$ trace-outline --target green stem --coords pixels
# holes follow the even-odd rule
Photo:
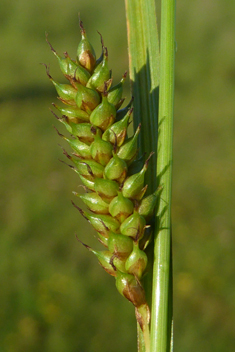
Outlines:
[[[141,122],[141,128],[139,148],[140,156],[143,156],[146,152],[147,156],[151,151],[155,151],[155,157],[157,150],[157,125],[158,121],[159,69],[160,62],[158,34],[156,18],[155,0],[125,0],[126,8],[129,54],[129,62],[130,76],[132,88],[132,93],[134,97],[134,125],[135,129]],[[157,158],[152,158],[146,178],[146,182],[148,185],[148,192],[151,193],[155,191],[157,186],[156,173],[156,168]],[[139,326],[137,327],[138,335],[138,352],[145,352],[149,351],[149,336],[146,336],[146,330],[144,335]],[[151,306],[152,286],[152,273],[150,272],[146,277],[144,284],[147,299],[149,306]],[[152,268],[151,258],[153,258],[153,248],[148,248],[149,252],[149,256],[150,268]]]
[[[158,107],[159,66],[159,48],[157,24],[156,19],[155,0],[125,0],[126,6],[127,27],[128,35],[129,57],[129,62],[130,76],[132,88],[132,93],[134,97],[134,125],[135,129],[141,122],[140,147],[140,154],[146,152],[157,151],[157,129]],[[155,191],[156,181],[154,176],[155,170],[155,165],[151,165],[154,172],[149,172],[151,180],[150,185],[151,191]]]
[[[159,112],[158,145],[157,177],[159,185],[163,186],[158,211],[158,225],[155,233],[154,256],[153,281],[152,310],[151,315],[151,352],[169,352],[172,347],[172,267],[171,244],[171,186],[172,164],[172,147],[173,125],[174,82],[174,68],[175,46],[175,0],[162,0],[161,9],[161,49],[160,70],[161,74],[160,81]]]

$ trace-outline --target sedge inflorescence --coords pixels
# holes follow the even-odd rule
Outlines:
[[[59,135],[68,142],[73,151],[71,156],[64,149],[64,154],[73,164],[72,168],[77,172],[84,186],[85,194],[77,194],[87,207],[89,211],[85,211],[73,204],[95,229],[99,240],[105,247],[105,251],[96,251],[85,245],[89,250],[95,254],[103,268],[111,275],[115,277],[117,288],[121,294],[131,301],[138,311],[137,316],[141,315],[141,307],[146,307],[145,293],[142,285],[141,280],[146,271],[148,259],[145,250],[149,241],[149,233],[147,229],[157,201],[157,193],[144,197],[147,187],[144,183],[144,178],[151,154],[139,172],[133,173],[133,164],[137,155],[137,141],[140,130],[140,125],[132,137],[127,138],[127,130],[133,110],[131,106],[132,100],[125,108],[119,109],[124,101],[122,95],[126,72],[123,76],[119,84],[113,86],[111,74],[108,65],[108,53],[101,36],[102,50],[102,56],[97,59],[93,48],[87,38],[86,32],[80,20],[81,40],[78,46],[76,60],[71,59],[66,51],[62,58],[48,42],[59,63],[60,68],[63,74],[68,80],[68,84],[60,84],[52,78],[47,67],[47,74],[57,91],[59,100],[63,103],[63,107],[52,104],[63,116],[59,117],[53,112],[59,121],[64,125],[71,136],[67,137],[56,129]]]

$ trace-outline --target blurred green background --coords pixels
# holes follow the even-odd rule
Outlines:
[[[74,58],[79,40],[78,11],[80,13],[90,39],[99,55],[100,40],[96,30],[100,31],[109,50],[110,65],[117,83],[128,65],[124,1],[60,0],[22,0],[14,1],[2,0],[0,6],[0,74],[1,154],[0,193],[1,215],[0,258],[0,352],[105,352],[136,351],[134,308],[116,292],[113,278],[109,277],[96,263],[96,259],[79,244],[75,235],[92,247],[99,248],[94,233],[70,202],[72,198],[77,202],[71,192],[78,189],[78,176],[57,160],[64,157],[58,143],[64,144],[52,128],[53,124],[63,131],[48,109],[56,98],[55,92],[45,73],[45,68],[39,63],[51,63],[51,75],[59,81],[62,76],[59,71],[56,60],[45,41],[45,32],[49,32],[49,40],[60,54],[66,50]],[[234,37],[235,3],[231,0],[195,0],[177,2],[177,41],[176,70],[174,155],[173,204],[175,352],[195,352],[201,350],[209,352],[234,351],[235,339],[235,293],[234,264],[235,242],[234,238],[235,218],[234,214],[235,204],[234,190],[235,170],[235,52]],[[128,82],[125,95],[130,96]]]

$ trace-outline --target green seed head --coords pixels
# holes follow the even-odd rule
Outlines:
[[[74,102],[75,96],[76,98],[77,91],[76,89],[68,84],[61,84],[55,81],[51,78],[51,80],[56,89],[57,92],[61,101],[69,105],[75,105]]]
[[[86,214],[90,222],[95,229],[95,230],[99,232],[105,236],[108,237],[109,231],[111,231],[117,233],[119,232],[120,223],[115,219],[112,217],[108,215],[98,215],[96,216],[92,215],[88,215]]]
[[[61,137],[67,141],[72,149],[75,150],[77,156],[81,158],[91,159],[90,146],[85,143],[81,142],[78,138],[72,139],[68,138],[63,135],[55,128],[55,129],[60,137]]]
[[[119,108],[120,101],[122,100],[123,89],[123,85],[126,79],[127,73],[126,71],[122,78],[119,84],[118,84],[109,90],[108,97],[108,101],[113,104],[116,108]]]
[[[102,102],[93,110],[90,116],[91,125],[92,124],[100,128],[104,131],[105,130],[114,123],[116,115],[116,110],[113,104],[109,103],[107,99],[107,96],[104,94],[102,98]]]
[[[104,167],[100,164],[93,160],[86,160],[82,161],[80,160],[76,160],[72,159],[75,164],[79,173],[83,176],[91,180],[93,180],[96,178],[100,178],[104,175],[103,174]]]
[[[121,271],[119,272],[126,273],[127,275],[127,270],[125,268],[125,259],[117,257],[114,254],[111,260],[111,263],[115,269],[117,271]]]
[[[70,78],[71,84],[74,84],[76,88],[76,83],[81,83],[82,85],[86,85],[90,77],[90,73],[84,68],[81,66],[77,64],[77,66],[74,72],[74,75]]]
[[[140,128],[141,126],[139,125],[133,137],[129,138],[120,148],[117,154],[119,157],[129,163],[134,159],[137,153],[137,139],[140,132]]]
[[[112,253],[108,251],[96,251],[91,248],[83,243],[82,243],[84,246],[96,256],[100,264],[106,272],[107,272],[111,275],[116,277],[117,273],[113,266],[110,263],[112,259]]]
[[[158,198],[159,197],[155,194],[157,193],[154,193],[148,196],[143,199],[142,200],[138,208],[138,213],[143,216],[147,219],[149,219],[153,216],[155,207],[156,207],[157,202]]]
[[[82,176],[75,168],[75,170],[78,174],[82,182],[86,188],[86,189],[91,191],[95,191],[95,188],[94,181],[89,179],[89,178]]]
[[[108,163],[112,156],[112,146],[110,143],[103,140],[101,138],[97,133],[94,137],[94,140],[90,147],[90,150],[92,158],[99,163],[104,166]]]
[[[100,102],[100,97],[98,93],[94,90],[86,87],[79,83],[76,88],[77,88],[76,95],[74,99],[78,108],[83,110],[89,113],[89,115],[91,111],[95,109]]]
[[[100,178],[96,178],[94,183],[95,191],[100,195],[107,201],[110,202],[118,193],[119,188],[119,184],[116,182],[111,180]]]
[[[119,292],[131,302],[132,302],[135,307],[139,307],[144,304],[146,303],[145,295],[144,290],[139,281],[132,275],[124,273],[123,273],[119,271],[117,272],[116,281],[116,286]]]
[[[119,233],[119,231],[120,223],[109,215],[92,215],[84,211],[72,202],[76,209],[78,209],[81,215],[87,220],[91,223],[95,230],[101,234],[105,237],[108,238],[109,232]]]
[[[87,84],[88,87],[93,88],[100,92],[104,92],[105,90],[105,82],[107,82],[110,78],[110,71],[108,65],[108,53],[107,48],[103,48],[103,58],[101,62],[97,65],[94,71]]]
[[[104,176],[109,179],[111,180],[115,180],[121,183],[125,180],[127,172],[127,166],[125,161],[121,159],[115,154],[113,154],[113,156],[107,164],[104,171]]]
[[[89,144],[90,143],[94,141],[94,130],[97,135],[101,136],[101,131],[97,128],[93,128],[90,123],[82,123],[78,124],[71,124],[72,130],[72,134],[76,136],[82,141]]]
[[[134,198],[140,199],[138,198],[139,194],[143,188],[144,184],[144,177],[147,170],[148,165],[150,157],[151,157],[152,153],[151,153],[149,157],[146,161],[141,171],[127,178],[123,185],[122,192],[125,197]]]
[[[82,38],[78,46],[77,51],[77,55],[78,61],[80,64],[82,66],[90,72],[94,69],[96,62],[96,57],[95,52],[92,46],[88,40],[87,37],[85,29],[84,29],[82,21],[80,21],[80,25],[81,33]]]
[[[144,271],[145,271],[147,264],[148,261],[146,253],[139,248],[139,246],[138,242],[134,242],[133,250],[129,257],[127,259],[125,264],[125,268],[128,272],[128,273],[133,275],[139,279],[141,279],[142,276]]]
[[[70,107],[72,106],[66,107],[61,107],[53,103],[52,105],[58,110],[59,110],[62,115],[62,119],[56,118],[61,121],[60,122],[64,123],[64,124],[69,132],[73,134],[73,132],[69,125],[82,123],[87,121],[88,123],[89,121],[89,116],[85,111],[80,109],[76,107]]]
[[[118,192],[118,196],[113,199],[109,205],[109,211],[111,215],[120,221],[120,223],[121,223],[132,214],[134,207],[132,201],[127,198],[123,197],[122,193],[120,192]]]
[[[102,138],[107,141],[111,142],[111,143],[116,145],[119,147],[123,144],[126,137],[129,120],[131,114],[133,110],[134,109],[130,109],[126,115],[119,121],[115,123],[104,132]]]
[[[143,216],[140,215],[136,212],[135,212],[131,215],[121,224],[120,229],[121,234],[132,237],[135,240],[141,239],[143,236],[144,231],[146,224],[146,222]]]
[[[93,192],[91,193],[86,193],[78,196],[82,199],[82,200],[87,206],[89,210],[95,213],[100,214],[109,214],[109,205],[105,202],[102,199],[97,193]]]
[[[116,234],[110,231],[108,241],[108,245],[109,251],[115,255],[115,257],[119,258],[120,259],[126,259],[131,253],[133,249],[133,240],[129,237],[125,236],[121,234]]]
[[[142,314],[142,307],[147,307],[143,288],[140,281],[146,269],[147,257],[144,251],[148,244],[151,237],[149,229],[150,218],[156,205],[156,193],[142,199],[148,186],[143,183],[149,160],[142,164],[136,169],[131,168],[137,154],[137,141],[140,130],[140,124],[132,137],[127,140],[127,131],[132,110],[133,97],[124,109],[119,109],[124,101],[122,96],[123,90],[123,84],[126,78],[126,72],[117,86],[112,86],[113,80],[108,65],[108,53],[101,36],[102,56],[97,61],[93,47],[88,40],[82,22],[80,22],[82,38],[77,51],[77,61],[72,60],[66,51],[63,58],[50,46],[57,59],[63,75],[68,79],[69,84],[60,84],[51,77],[46,65],[47,75],[55,87],[59,96],[59,100],[65,105],[61,106],[53,105],[63,116],[59,117],[53,113],[59,122],[63,124],[72,137],[66,137],[57,131],[62,138],[67,141],[74,152],[70,155],[63,148],[63,153],[75,166],[66,164],[75,171],[79,176],[86,193],[82,194],[75,193],[83,202],[88,211],[84,211],[73,203],[83,217],[87,219],[97,233],[97,239],[109,250],[101,251],[96,251],[85,245],[92,252],[96,255],[103,268],[110,274],[116,277],[116,285],[121,294],[134,304],[138,316]]]

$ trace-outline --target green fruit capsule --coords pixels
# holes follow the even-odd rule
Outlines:
[[[138,208],[138,213],[143,216],[148,220],[153,216],[155,207],[156,207],[157,202],[159,193],[159,191],[157,191],[152,194],[148,196],[143,199],[142,200]]]
[[[86,85],[90,77],[90,74],[86,69],[79,65],[77,65],[77,67],[74,73],[74,76],[72,77],[73,81],[71,81],[72,85],[74,80],[74,85],[77,82],[83,84],[81,85]]]
[[[141,279],[142,276],[144,271],[145,271],[147,264],[148,261],[146,253],[139,248],[139,246],[138,242],[134,242],[133,249],[132,253],[130,255],[127,259],[125,263],[125,268],[128,272],[128,273],[133,275],[139,279]]]
[[[109,142],[103,141],[99,135],[98,134],[94,136],[94,140],[91,145],[90,148],[90,152],[93,159],[98,162],[102,165],[104,166],[108,163],[112,156],[112,150],[113,150],[112,146]]]
[[[121,234],[131,237],[135,240],[138,240],[142,238],[146,224],[146,222],[143,216],[139,215],[137,212],[133,212],[135,213],[131,215],[121,224],[120,229]]]
[[[119,104],[122,97],[123,91],[123,85],[125,81],[127,76],[127,72],[125,72],[120,82],[115,86],[110,89],[108,93],[108,101],[114,105],[117,109],[119,108]]]
[[[49,70],[46,64],[43,65],[45,66],[47,75],[55,87],[56,90],[59,96],[59,99],[66,104],[71,105],[75,105],[74,99],[77,93],[76,89],[70,85],[68,84],[61,84],[57,82],[54,80],[53,79],[49,73]]]
[[[54,115],[60,122],[64,124],[69,133],[77,137],[83,142],[90,144],[94,139],[94,131],[99,135],[103,134],[102,133],[100,129],[93,127],[92,127],[90,123],[76,123],[69,121],[68,117],[64,115],[60,118],[52,111],[51,111]]]
[[[60,112],[63,116],[63,118],[61,119],[57,118],[63,123],[64,123],[67,129],[71,134],[73,130],[69,130],[69,124],[72,123],[77,124],[85,121],[89,122],[89,114],[83,110],[80,109],[76,107],[69,107],[63,108],[65,107],[60,107],[53,103],[52,105],[58,110],[60,111]]]
[[[95,52],[92,46],[88,40],[87,38],[85,29],[84,29],[82,21],[80,21],[80,26],[81,34],[82,38],[78,46],[77,51],[77,55],[78,61],[80,64],[82,66],[90,72],[93,71],[94,68],[96,63],[96,57]]]
[[[119,121],[115,123],[106,130],[103,134],[102,139],[103,139],[112,143],[113,144],[117,145],[119,147],[123,144],[126,137],[128,124],[130,116],[133,110],[134,109],[130,109],[126,115]]]
[[[114,268],[110,263],[110,262],[112,259],[112,253],[111,253],[108,251],[96,251],[91,248],[83,243],[82,243],[86,248],[96,256],[99,262],[99,263],[107,273],[113,276],[116,276],[117,274],[116,270]]]
[[[126,177],[127,171],[127,165],[125,161],[121,159],[115,154],[113,154],[113,156],[105,167],[104,172],[104,176],[109,179],[119,181],[117,182],[122,183]]]
[[[78,139],[69,139],[65,137],[64,138],[69,144],[71,148],[75,151],[77,156],[81,158],[89,159],[93,158],[91,156],[90,150],[90,146],[85,143],[82,142]]]
[[[101,178],[103,175],[103,173],[104,167],[100,164],[93,160],[89,160],[79,161],[73,159],[73,161],[75,164],[79,173],[83,176],[87,178],[87,179],[94,180],[95,177]]]
[[[75,88],[68,84],[61,84],[51,79],[52,82],[55,87],[61,101],[69,105],[75,105],[74,100],[76,96],[77,92],[77,91]]]
[[[123,273],[127,273],[127,270],[125,268],[125,259],[116,257],[114,254],[112,259],[111,257],[111,263],[117,272],[118,271],[119,271]]]
[[[135,157],[137,153],[137,139],[140,132],[140,128],[141,126],[140,123],[133,137],[129,138],[120,148],[117,154],[120,158],[124,160],[128,163],[130,163]]]
[[[111,253],[108,251],[99,251],[101,252],[92,253],[96,254],[96,255],[98,259],[100,264],[107,273],[115,277],[116,277],[117,273],[113,266],[113,265],[110,264],[110,261],[112,257],[112,253]]]
[[[103,236],[108,237],[110,231],[117,233],[119,232],[120,223],[109,215],[91,215],[84,212],[87,218],[96,231],[102,234]]]
[[[63,147],[63,154],[77,166],[76,170],[73,166],[69,165],[73,170],[74,168],[76,172],[80,175],[80,174],[86,178],[88,180],[94,181],[94,178],[99,176],[102,177],[103,171],[103,166],[93,160],[87,160],[81,161],[81,159],[78,160],[69,155]]]
[[[59,63],[60,69],[67,79],[72,80],[74,79],[84,85],[86,85],[90,77],[90,73],[84,68],[73,61],[69,56],[67,52],[64,53],[64,57],[61,57],[55,50],[49,42],[47,39],[47,42],[49,45],[52,51],[56,57]]]
[[[48,40],[47,35],[46,33],[46,40],[51,49],[53,53],[56,57],[58,61],[60,68],[62,72],[65,76],[74,77],[74,74],[78,65],[70,58],[67,52],[64,53],[65,57],[61,57],[52,46]]]
[[[149,160],[153,153],[151,153],[149,157],[146,161],[141,171],[127,178],[123,185],[122,192],[125,197],[131,198],[135,198],[140,193],[143,188],[144,184],[144,177],[148,167]]]
[[[123,197],[122,193],[120,192],[118,192],[118,196],[113,199],[109,205],[109,211],[111,215],[117,219],[121,223],[130,216],[133,212],[134,206],[132,202],[132,201],[127,198]]]
[[[76,105],[77,105],[79,109],[82,109],[89,113],[96,108],[96,107],[100,102],[100,97],[98,93],[94,90],[83,86],[82,84],[78,83],[77,86],[77,92],[75,98]]]
[[[144,304],[146,303],[145,294],[144,290],[139,281],[132,275],[124,273],[117,271],[116,282],[116,286],[119,292],[131,302],[135,307],[139,307]]]
[[[133,241],[130,237],[122,235],[123,234],[116,234],[112,232],[109,233],[108,243],[108,247],[109,251],[115,255],[115,257],[124,259],[128,257],[131,253],[133,249]]]
[[[107,97],[104,92],[102,99],[102,102],[93,110],[90,116],[90,120],[91,124],[100,128],[104,131],[108,128],[114,123],[116,115],[116,110],[113,104],[109,103],[107,99]]]
[[[88,190],[95,191],[94,181],[87,178],[83,176],[75,169],[75,170],[78,174],[81,180],[84,185]]]
[[[105,202],[102,199],[97,193],[93,193],[93,192],[91,193],[86,193],[78,196],[82,199],[82,200],[92,212],[99,214],[109,214],[109,205]]]
[[[91,159],[90,146],[85,143],[81,142],[78,138],[76,139],[70,139],[61,134],[58,130],[54,127],[60,137],[61,137],[67,141],[72,149],[76,151],[76,156],[81,157],[79,158]]]
[[[107,242],[108,244],[108,237],[104,237],[101,233],[97,232],[97,236],[98,236],[97,238],[100,243],[105,247],[107,248],[108,246]]]
[[[115,197],[118,193],[119,187],[118,183],[114,181],[101,178],[96,178],[94,182],[95,191],[104,199],[110,202],[114,196]]]
[[[105,88],[105,82],[109,80],[110,78],[110,71],[108,67],[108,53],[107,48],[103,47],[103,56],[102,61],[98,64],[89,80],[87,84],[87,87],[95,89],[100,92],[104,92]]]
[[[101,136],[102,132],[97,128],[95,128],[90,125],[92,124],[88,123],[81,123],[77,124],[71,123],[70,124],[72,131],[71,133],[75,136],[77,136],[82,142],[89,143],[89,144],[94,141],[94,132],[100,136]],[[92,127],[92,129],[90,128]]]

